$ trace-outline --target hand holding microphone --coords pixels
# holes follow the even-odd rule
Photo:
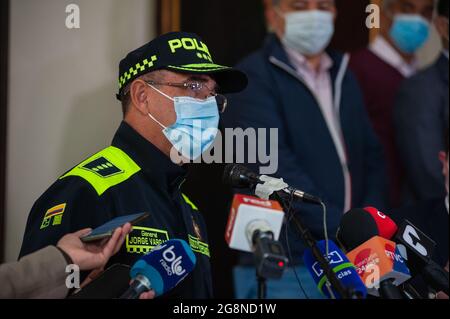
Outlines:
[[[176,239],[172,239],[156,247],[149,253],[145,255],[134,264],[130,272],[130,276],[132,280],[130,287],[120,298],[123,299],[135,299],[139,298],[144,299],[152,297],[153,292],[155,297],[160,296],[172,289],[176,286],[192,272],[196,263],[196,259],[195,255],[189,246],[184,240]]]

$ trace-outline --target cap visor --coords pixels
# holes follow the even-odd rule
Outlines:
[[[245,73],[236,69],[229,67],[215,64],[211,63],[206,63],[202,64],[193,64],[177,66],[167,66],[166,69],[176,72],[182,73],[186,73],[211,74],[214,78],[219,86],[221,93],[236,93],[241,91],[246,88],[248,83],[248,79]]]

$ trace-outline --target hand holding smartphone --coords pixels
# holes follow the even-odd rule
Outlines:
[[[149,212],[140,213],[116,217],[110,221],[98,227],[93,230],[87,235],[80,238],[83,242],[91,242],[103,239],[111,236],[116,228],[121,227],[127,223],[130,223],[132,226],[143,220],[149,216]]]

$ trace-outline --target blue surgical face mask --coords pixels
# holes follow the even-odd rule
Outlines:
[[[315,55],[323,51],[329,44],[334,33],[334,27],[333,16],[331,12],[319,10],[312,10],[295,12],[284,14],[284,15],[278,11],[277,12],[285,18],[285,32],[282,40],[285,45],[297,51],[303,55],[310,56]]]
[[[427,40],[429,36],[430,28],[430,23],[426,19],[419,15],[411,14],[398,14],[394,16],[393,24],[390,30],[390,36],[394,42],[398,49],[405,53],[409,54],[413,54],[421,47],[422,47]]]
[[[150,85],[153,89],[174,102],[174,106],[176,114],[176,121],[173,125],[166,127],[157,120],[149,113],[147,115],[163,128],[163,133],[177,151],[184,157],[191,160],[195,160],[213,144],[218,131],[219,115],[217,102],[214,96],[208,98],[204,100],[197,99],[185,96],[179,97],[171,97],[161,91]]]

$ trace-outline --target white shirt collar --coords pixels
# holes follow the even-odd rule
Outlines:
[[[446,58],[449,59],[449,50],[443,50],[443,53]]]
[[[288,56],[290,62],[292,63],[296,70],[303,69],[308,69],[315,72],[315,70],[312,70],[306,59],[306,57],[297,51],[288,47],[283,45],[284,48]],[[321,55],[320,67],[319,68],[319,72],[325,72],[329,70],[333,65],[333,61],[329,55],[325,52]]]
[[[417,69],[417,61],[415,60],[410,64],[405,61],[402,57],[389,42],[385,40],[382,36],[378,35],[373,42],[369,45],[369,49],[376,55],[381,59],[388,64],[392,66],[397,70],[405,77],[409,77],[416,73]]]

